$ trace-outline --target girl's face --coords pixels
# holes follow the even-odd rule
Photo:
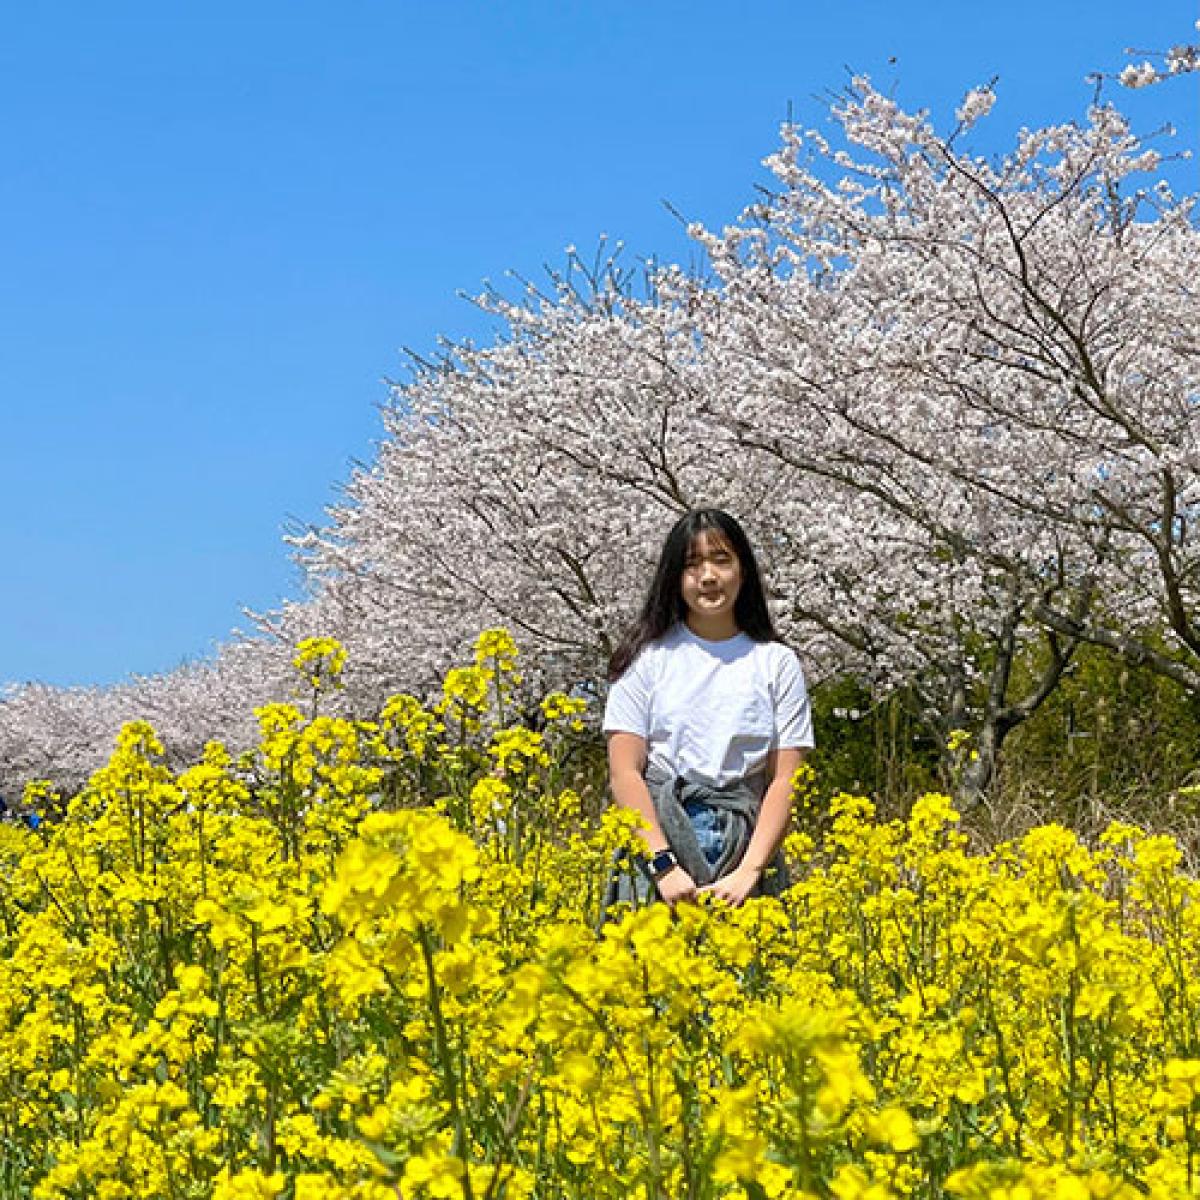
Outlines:
[[[697,535],[690,546],[681,581],[682,597],[690,615],[709,621],[716,617],[732,619],[735,605],[742,581],[742,572],[740,562],[732,547],[718,531],[704,531]]]

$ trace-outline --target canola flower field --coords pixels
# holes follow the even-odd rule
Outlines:
[[[1043,827],[986,855],[970,853],[947,798],[925,796],[906,822],[879,823],[865,798],[834,797],[821,836],[789,839],[795,883],[781,901],[643,909],[600,922],[612,854],[636,836],[630,821],[571,789],[570,759],[581,738],[581,701],[554,693],[519,720],[516,650],[504,631],[486,632],[473,665],[450,671],[437,705],[398,695],[369,723],[319,715],[345,657],[335,642],[313,638],[296,654],[306,701],[260,709],[261,745],[238,761],[214,744],[202,763],[172,774],[149,726],[127,726],[108,766],[43,829],[0,828],[0,1196],[55,1200],[127,1197],[538,1200],[888,1200],[893,1197],[1064,1200],[1200,1195],[1197,1121],[1200,1090],[1200,893],[1170,839],[1115,826],[1091,849],[1062,827]]]

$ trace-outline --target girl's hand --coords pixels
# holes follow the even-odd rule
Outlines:
[[[741,905],[758,884],[762,873],[758,868],[743,863],[731,873],[698,890],[710,893],[716,898],[736,906]]]
[[[681,867],[677,866],[657,880],[655,885],[662,900],[672,907],[678,902],[693,902],[696,898],[697,889],[693,878]]]

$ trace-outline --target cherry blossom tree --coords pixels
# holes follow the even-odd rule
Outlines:
[[[1187,275],[1198,248],[1190,202],[1176,202],[1164,185],[1135,186],[1159,164],[1112,107],[1093,107],[1087,123],[1024,133],[1012,153],[995,164],[973,156],[959,144],[992,104],[989,90],[970,93],[948,138],[859,79],[834,109],[845,141],[836,147],[817,133],[785,129],[783,150],[770,161],[781,189],[720,235],[698,230],[721,279],[708,351],[728,365],[712,410],[747,448],[835,491],[873,545],[914,565],[901,611],[914,638],[943,637],[943,696],[963,694],[947,680],[976,676],[979,750],[973,772],[985,777],[1003,736],[1048,696],[1079,638],[1095,641],[1197,689],[1194,517],[1196,498],[1196,297]],[[1029,639],[1044,640],[1046,670],[1012,697],[1014,655]],[[934,615],[938,596],[951,597],[955,586],[973,597]]]
[[[1140,88],[1153,85],[1174,77],[1200,71],[1200,45],[1192,42],[1173,45],[1167,52],[1138,52],[1131,50],[1126,53],[1132,56],[1137,55],[1142,61],[1129,64],[1118,76],[1120,83],[1129,88]],[[1200,21],[1196,21],[1195,29],[1200,33]]]
[[[484,624],[502,622],[533,646],[561,679],[595,678],[639,599],[665,526],[687,507],[706,500],[728,482],[707,451],[711,431],[696,418],[699,357],[685,311],[656,297],[640,304],[613,263],[589,280],[577,268],[554,280],[548,296],[530,286],[517,302],[492,293],[481,301],[506,322],[506,336],[488,348],[457,347],[451,360],[422,368],[412,383],[397,390],[385,417],[388,434],[375,465],[353,477],[329,528],[295,539],[304,561],[323,590],[345,595],[367,621],[356,623],[363,641],[384,637],[390,614],[410,613],[405,642],[433,655],[425,668],[432,673]],[[394,648],[381,646],[366,657],[394,657]]]
[[[239,637],[226,642],[211,661],[187,664],[173,671],[105,687],[56,687],[32,682],[12,689],[0,702],[0,793],[11,802],[20,799],[24,785],[34,779],[49,779],[65,795],[73,794],[109,758],[122,724],[135,720],[149,720],[161,738],[169,761],[177,768],[198,761],[208,740],[219,740],[237,751],[251,746],[256,738],[255,706],[292,697],[296,676],[290,665],[291,648],[264,638]]]
[[[637,608],[665,530],[688,507],[715,504],[741,515],[762,552],[782,631],[800,650],[813,680],[849,672],[883,695],[902,687],[920,699],[922,720],[943,745],[957,729],[973,734],[973,759],[947,762],[968,799],[986,792],[1005,738],[1051,694],[1085,639],[1200,691],[1200,564],[1197,560],[1197,294],[1188,269],[1200,256],[1190,200],[1177,200],[1158,176],[1158,159],[1111,106],[1093,105],[1085,122],[1022,132],[1010,153],[993,161],[971,151],[974,130],[993,105],[990,87],[968,94],[948,134],[858,79],[833,106],[837,136],[788,127],[770,164],[777,186],[725,231],[693,230],[711,265],[704,278],[667,266],[631,275],[611,256],[586,265],[576,254],[547,284],[479,298],[503,329],[490,346],[455,345],[394,390],[376,462],[354,474],[326,525],[290,539],[310,579],[309,596],[258,618],[261,637],[224,650],[214,663],[96,693],[23,688],[0,704],[0,774],[82,778],[127,716],[150,716],[179,753],[194,753],[207,735],[245,745],[251,707],[288,689],[288,646],[304,636],[334,635],[350,650],[343,707],[368,713],[392,690],[428,692],[484,626],[506,624],[524,644],[533,683],[567,687],[601,679],[609,652]]]

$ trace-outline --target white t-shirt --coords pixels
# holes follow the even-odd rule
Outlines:
[[[610,689],[603,722],[604,732],[632,732],[647,740],[649,768],[711,786],[720,786],[764,771],[768,753],[775,749],[813,747],[810,703],[802,670],[796,654],[780,642],[756,642],[743,632],[721,642],[701,639],[680,621],[660,639],[648,645]]]

